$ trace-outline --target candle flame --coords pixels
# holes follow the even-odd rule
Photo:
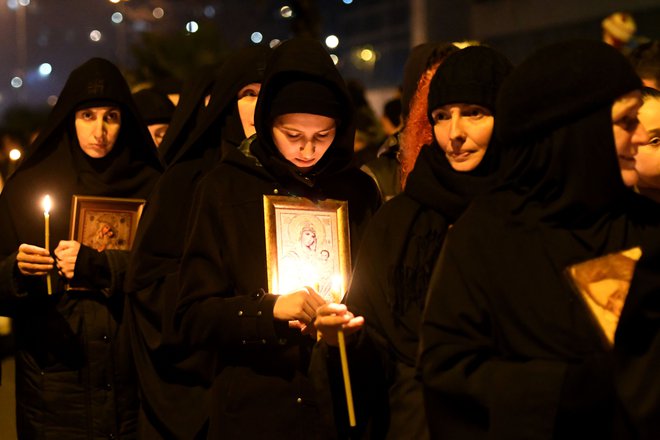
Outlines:
[[[51,200],[49,195],[46,195],[43,200],[42,203],[43,208],[44,210],[44,214],[49,214],[49,212],[51,208]]]
[[[22,154],[20,149],[15,148],[11,150],[10,149],[9,156],[12,161],[16,161],[20,159]]]
[[[331,278],[331,293],[333,301],[337,303],[341,302],[343,295],[343,278],[341,274],[334,274]]]

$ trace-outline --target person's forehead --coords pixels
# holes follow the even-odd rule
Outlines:
[[[79,108],[78,111],[99,112],[120,111],[120,107],[118,106],[94,106],[90,107],[87,107]]]

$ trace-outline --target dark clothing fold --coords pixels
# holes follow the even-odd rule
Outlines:
[[[210,401],[208,388],[211,382],[214,360],[211,352],[191,350],[173,327],[178,288],[178,272],[195,191],[201,179],[221,160],[221,150],[237,149],[245,136],[237,108],[237,94],[244,85],[261,82],[270,50],[262,46],[255,46],[230,56],[215,78],[208,107],[203,107],[204,94],[201,90],[182,99],[184,108],[196,108],[199,112],[196,121],[189,121],[187,125],[180,121],[176,127],[179,131],[168,139],[168,167],[158,181],[143,216],[137,235],[126,280],[127,300],[127,321],[138,372],[142,403],[139,426],[141,438],[149,439],[153,437],[187,439],[204,437],[208,418]]]

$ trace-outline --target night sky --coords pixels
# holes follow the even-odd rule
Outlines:
[[[140,42],[143,32],[167,33],[172,32],[185,32],[186,24],[193,20],[201,27],[214,24],[220,32],[225,47],[234,48],[251,44],[250,37],[253,32],[261,31],[266,43],[273,39],[285,39],[291,36],[291,21],[281,17],[280,8],[288,2],[268,0],[126,0],[117,5],[107,0],[0,0],[0,37],[4,43],[0,47],[0,112],[15,104],[45,105],[50,97],[59,93],[70,71],[93,56],[108,58],[124,69],[134,67],[131,46]],[[324,22],[333,22],[331,15],[342,8],[357,7],[358,1],[349,6],[338,0],[322,0]],[[49,63],[53,71],[47,76],[39,75],[39,65]],[[23,87],[13,88],[10,83],[15,75],[23,79]],[[113,23],[112,18],[115,12],[123,12],[121,23]],[[92,41],[89,35],[94,31],[100,32],[100,40]],[[155,18],[160,14],[155,8],[162,8],[162,18]],[[19,3],[30,3],[23,7]]]

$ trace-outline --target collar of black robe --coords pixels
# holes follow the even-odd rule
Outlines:
[[[450,224],[455,222],[475,196],[486,193],[497,186],[499,163],[497,159],[501,147],[492,139],[485,154],[492,157],[481,162],[477,169],[472,172],[458,172],[452,168],[440,146],[435,141],[430,145],[422,147],[414,168],[408,178],[404,193],[421,204],[442,213]]]
[[[200,176],[215,166],[221,155],[222,146],[237,148],[245,137],[237,107],[237,94],[246,84],[262,82],[266,63],[272,51],[264,46],[254,46],[237,52],[229,57],[217,74],[211,93],[209,104],[196,127],[186,132],[180,131],[176,141],[170,148],[170,162],[167,169],[158,181],[140,222],[126,278],[126,289],[130,292],[145,288],[159,278],[176,270],[182,252],[184,232],[189,212],[181,212],[182,208],[193,194]],[[191,108],[194,99],[184,93],[182,109]],[[201,87],[196,94],[198,102],[204,98]],[[176,142],[183,142],[178,148]],[[162,237],[171,237],[165,241]]]
[[[344,82],[328,53],[318,41],[304,38],[294,38],[283,43],[275,50],[268,66],[255,112],[255,125],[257,132],[257,138],[251,145],[251,152],[268,172],[275,177],[277,181],[290,188],[297,188],[294,193],[314,186],[317,180],[335,174],[349,166],[353,153],[354,132],[353,119],[353,108]],[[308,172],[303,174],[279,152],[272,138],[272,118],[269,111],[271,104],[280,87],[297,79],[318,82],[335,91],[336,97],[342,111],[341,118],[338,123],[334,141],[319,162]]]

